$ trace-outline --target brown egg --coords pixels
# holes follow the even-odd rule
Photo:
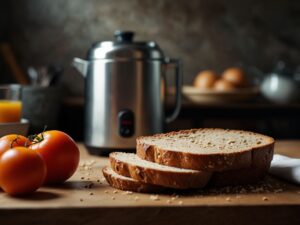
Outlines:
[[[244,71],[239,68],[235,67],[233,67],[225,70],[222,75],[222,79],[223,79],[230,82],[236,86],[237,87],[242,87],[246,86],[246,80],[245,76]]]
[[[234,90],[236,88],[233,83],[232,83],[228,81],[223,79],[220,79],[216,81],[213,87],[215,89],[213,90],[223,91],[227,91]]]
[[[208,70],[206,70],[201,72],[195,77],[194,82],[194,86],[198,88],[204,89],[208,89],[212,88],[214,84],[218,77],[214,71]]]

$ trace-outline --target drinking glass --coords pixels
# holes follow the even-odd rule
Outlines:
[[[15,84],[12,84],[8,85],[0,85],[0,123],[5,123],[20,122],[21,118],[22,105],[21,98],[21,85]]]

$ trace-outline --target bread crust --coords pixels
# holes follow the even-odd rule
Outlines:
[[[254,165],[262,163],[264,165],[270,163],[272,159],[274,146],[274,139],[267,136],[263,136],[268,139],[268,144],[247,149],[240,152],[229,153],[207,154],[202,154],[185,152],[181,152],[160,148],[154,145],[150,145],[143,142],[143,139],[148,137],[138,137],[137,139],[136,152],[139,157],[146,160],[158,163],[159,164],[176,167],[190,169],[208,171],[218,171],[218,172],[234,170],[253,167]],[[178,134],[186,134],[197,131],[202,130],[224,130],[222,129],[215,129],[206,128],[202,129],[197,129],[185,130],[176,132],[172,132],[165,134],[160,134],[152,136],[154,138],[163,138],[167,136]],[[232,130],[232,132],[242,132],[256,134],[251,132],[236,130]],[[262,156],[264,162],[260,162]]]
[[[135,165],[119,160],[113,156],[118,153],[111,153],[109,157],[110,161],[111,167],[115,172],[126,177],[130,177],[143,183],[157,185],[172,188],[180,189],[197,188],[201,188],[205,186],[208,182],[211,176],[211,172],[204,172],[200,171],[188,173],[186,172],[179,172],[167,171],[156,169],[149,168]]]
[[[108,172],[108,167],[104,167],[102,170],[103,174],[110,186],[114,187],[114,188],[126,191],[130,191],[144,193],[156,193],[161,192],[165,190],[166,189],[162,187],[149,184],[142,183],[138,181],[134,180],[121,179],[121,178],[113,176],[114,175]]]
[[[271,162],[273,158],[273,148],[265,147],[264,148],[258,149],[252,151],[252,164],[249,168],[245,168],[237,170],[218,172],[214,172],[209,182],[209,186],[219,187],[233,185],[238,185],[256,183],[264,178],[267,174],[270,167]]]

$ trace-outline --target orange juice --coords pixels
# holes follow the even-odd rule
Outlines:
[[[1,100],[0,100],[0,123],[17,122],[19,122],[21,118],[21,114],[22,102],[20,101]]]

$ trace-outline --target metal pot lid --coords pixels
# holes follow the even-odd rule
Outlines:
[[[92,46],[88,52],[88,60],[103,59],[118,59],[122,60],[139,59],[154,59],[159,60],[164,58],[163,52],[160,48],[156,43],[152,41],[148,42],[133,42],[134,32],[130,31],[117,31],[114,33],[115,41],[105,41],[96,43]]]

